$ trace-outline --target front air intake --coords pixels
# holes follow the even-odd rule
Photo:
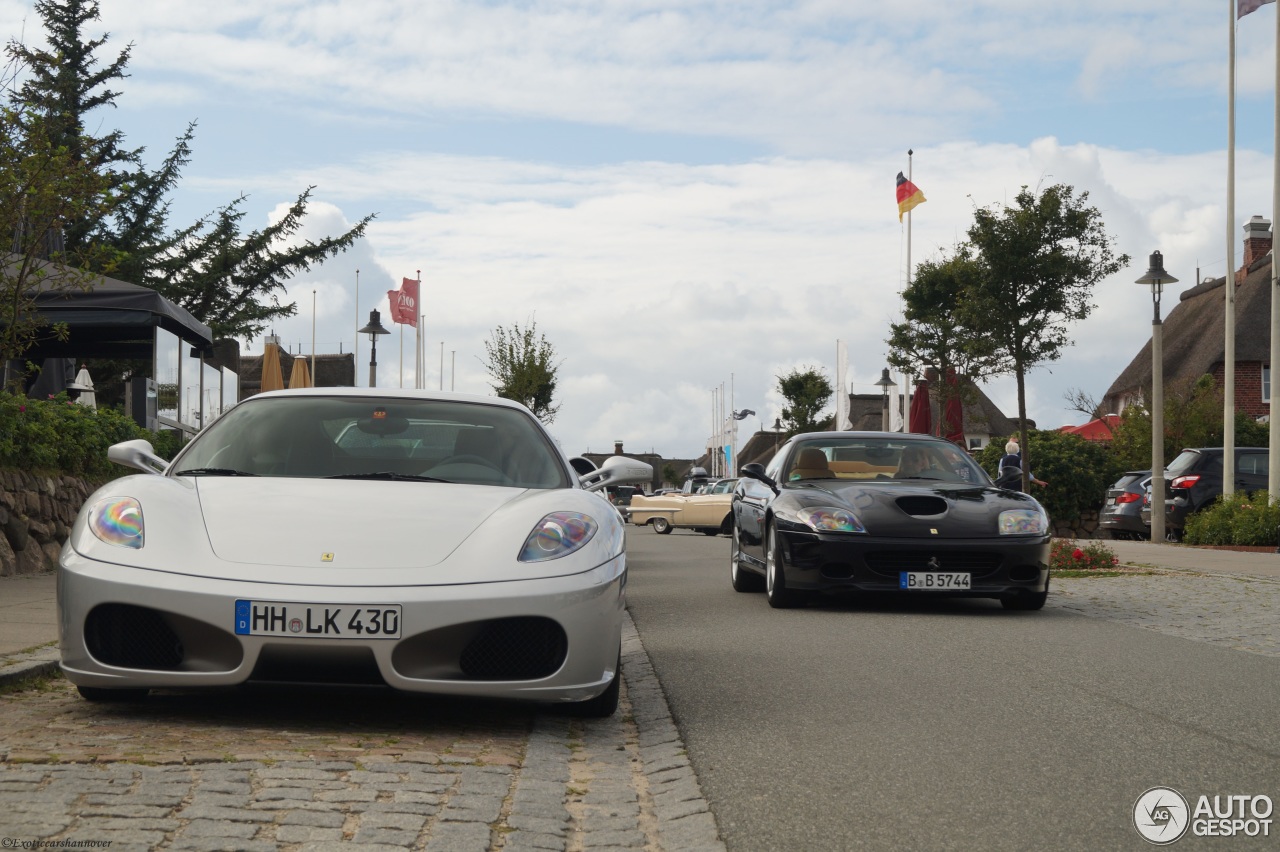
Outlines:
[[[103,604],[94,608],[87,617],[84,630],[86,646],[93,657],[105,665],[132,669],[175,670],[180,668],[184,658],[184,648],[180,639],[156,610],[125,604]]]
[[[560,668],[567,654],[567,637],[558,622],[542,617],[512,617],[489,621],[462,651],[459,662],[462,673],[467,678],[477,680],[534,680],[548,677]]]

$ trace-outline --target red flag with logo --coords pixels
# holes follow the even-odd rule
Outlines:
[[[411,279],[403,278],[401,289],[387,291],[388,298],[390,303],[390,314],[393,321],[399,324],[407,324],[416,328],[418,324],[419,281]]]

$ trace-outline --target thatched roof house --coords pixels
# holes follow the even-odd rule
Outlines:
[[[1234,276],[1236,341],[1235,362],[1236,410],[1257,417],[1269,414],[1271,250],[1272,245],[1271,222],[1256,215],[1245,226],[1244,263]],[[1190,384],[1206,374],[1212,375],[1219,386],[1223,384],[1225,344],[1225,278],[1209,278],[1183,291],[1163,322],[1163,376],[1165,387]],[[1150,396],[1153,370],[1150,340],[1104,393],[1102,404],[1103,413],[1120,413],[1128,405]],[[1264,399],[1264,377],[1269,387]],[[1167,293],[1161,308],[1169,301]]]

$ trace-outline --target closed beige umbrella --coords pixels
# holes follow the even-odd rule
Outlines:
[[[273,343],[267,343],[264,347],[264,352],[262,362],[262,375],[260,388],[262,392],[284,389],[284,384],[280,359],[278,345]]]
[[[306,388],[312,387],[312,380],[307,360],[301,357],[294,358],[289,384],[289,389]]]

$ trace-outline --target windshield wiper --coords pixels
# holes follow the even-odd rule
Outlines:
[[[389,471],[372,472],[345,474],[329,476],[323,478],[340,480],[347,479],[432,482],[453,483],[450,480],[427,476],[406,474]]]
[[[258,474],[235,469],[225,468],[206,467],[204,468],[195,468],[179,471],[174,475],[203,476],[201,475],[220,476],[258,476]]]

